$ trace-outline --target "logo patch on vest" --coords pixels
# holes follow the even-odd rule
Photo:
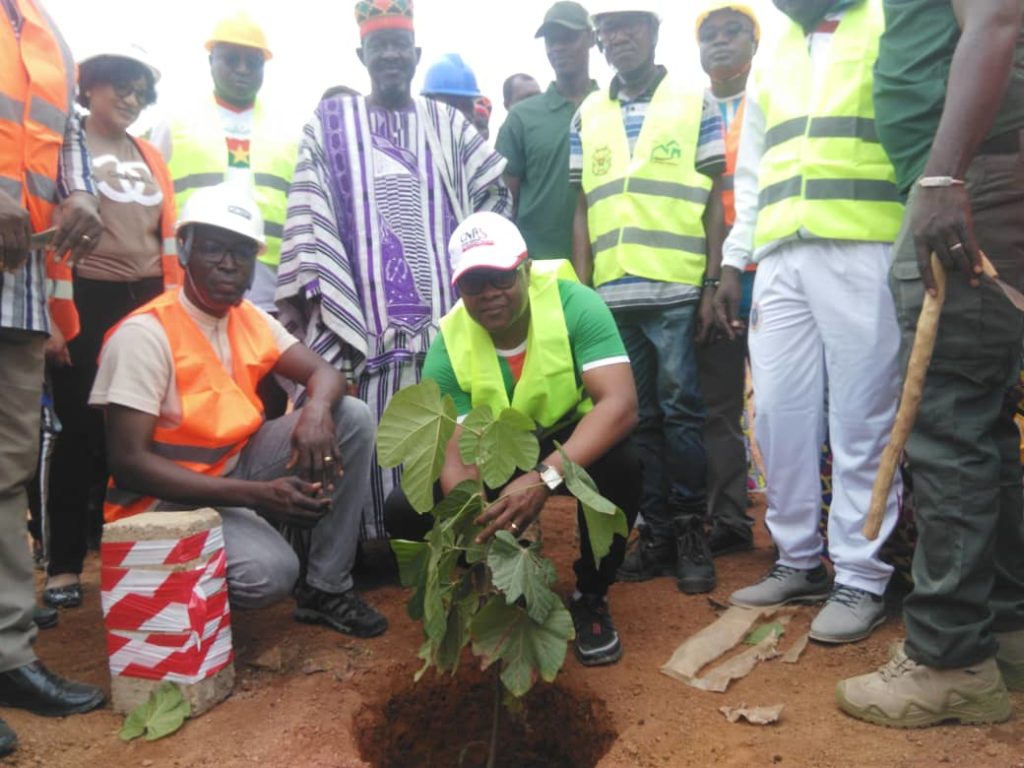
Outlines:
[[[674,140],[667,141],[652,148],[651,157],[652,162],[664,164],[679,164],[682,159],[682,150],[678,142]]]
[[[607,174],[611,170],[612,156],[611,149],[606,145],[596,149],[592,157],[592,173],[596,176],[602,176]]]

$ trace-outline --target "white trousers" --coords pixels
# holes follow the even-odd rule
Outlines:
[[[820,448],[826,436],[826,417],[833,458],[833,493],[828,525],[829,554],[835,566],[836,582],[881,595],[893,570],[877,554],[896,523],[899,477],[890,493],[880,535],[870,542],[861,534],[875,477],[894,418],[901,384],[898,357],[900,335],[887,278],[891,246],[887,244],[813,240],[785,243],[759,263],[753,291],[749,343],[756,411],[755,433],[764,461],[767,483],[767,524],[777,546],[780,564],[806,570],[819,565],[823,543],[819,531],[821,495],[819,475]]]

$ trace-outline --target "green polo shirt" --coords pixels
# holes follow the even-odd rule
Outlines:
[[[877,134],[895,168],[899,187],[905,195],[925,168],[942,115],[953,54],[961,35],[950,0],[884,0],[886,28],[881,40],[875,70],[874,91]],[[1018,42],[1008,89],[988,135],[995,136],[1008,131],[1024,128],[1024,29]]]
[[[507,159],[506,173],[520,181],[516,222],[524,237],[532,259],[571,258],[572,236],[572,222],[576,204],[577,190],[569,185],[566,173],[569,163],[569,125],[578,106],[565,99],[551,82],[546,92],[526,99],[513,106],[499,132],[496,142],[496,150]],[[591,91],[597,88],[597,83],[591,80]]]
[[[558,287],[578,384],[582,383],[583,374],[590,370],[612,364],[628,363],[629,359],[613,316],[603,301],[593,289],[572,281],[558,280]],[[441,392],[452,397],[460,418],[472,410],[472,397],[470,392],[462,390],[453,369],[443,334],[439,333],[430,345],[422,371],[422,378],[435,380],[439,385]],[[506,358],[510,353],[499,353],[499,366],[510,402],[513,396],[516,380]],[[514,352],[524,352],[526,347],[525,342]]]

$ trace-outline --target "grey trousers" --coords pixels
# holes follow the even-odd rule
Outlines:
[[[342,593],[354,587],[351,575],[358,541],[362,511],[368,499],[370,466],[375,434],[373,419],[365,402],[346,396],[336,406],[333,413],[344,474],[336,480],[330,511],[312,528],[306,584],[329,593]],[[279,531],[252,509],[236,507],[217,507],[222,519],[227,560],[227,579],[231,606],[240,609],[261,608],[282,600],[291,594],[300,573],[299,557]],[[293,473],[286,467],[292,452],[291,439],[300,411],[294,411],[280,418],[266,422],[250,439],[228,477],[254,481],[268,481]],[[179,506],[161,503],[163,509]]]
[[[40,435],[40,411],[43,376],[43,334],[0,328],[0,673],[33,662],[35,655],[31,646],[37,632],[33,621],[34,593],[33,570],[26,537],[26,517],[28,506],[26,488],[35,471]]]

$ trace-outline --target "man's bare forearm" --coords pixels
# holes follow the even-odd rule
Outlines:
[[[1024,6],[1023,0],[991,0],[985,3],[974,0],[951,0],[963,32],[953,57],[943,113],[925,171],[926,176],[950,176],[961,178],[990,129],[1004,97],[1011,72],[1016,44],[1020,34],[1022,10]]]

